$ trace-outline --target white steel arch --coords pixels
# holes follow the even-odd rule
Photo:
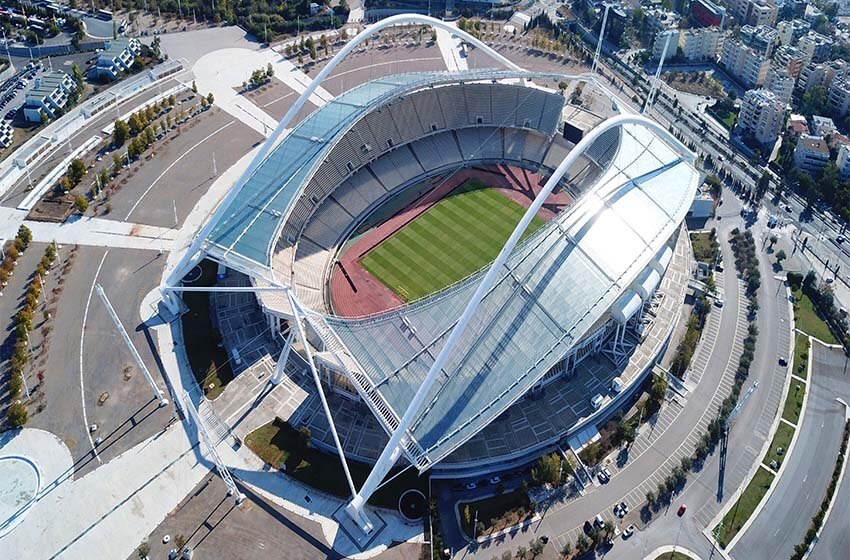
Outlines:
[[[513,70],[522,71],[521,67],[512,62],[483,42],[464,31],[436,18],[419,14],[400,14],[379,21],[365,28],[342,48],[317,75],[289,109],[255,157],[233,186],[210,218],[199,231],[191,244],[174,268],[165,279],[164,285],[171,286],[179,284],[183,276],[200,258],[200,245],[211,231],[222,213],[239,193],[244,185],[278,141],[292,121],[309,98],[321,84],[333,71],[354,49],[373,35],[386,28],[404,24],[421,24],[445,30],[459,36],[464,40],[473,45],[498,62]],[[164,299],[175,312],[175,302],[168,302],[175,293],[161,290]]]
[[[454,348],[470,323],[486,293],[490,291],[510,255],[526,229],[555,187],[582,153],[604,133],[617,127],[630,124],[643,126],[655,132],[680,152],[684,160],[691,162],[697,157],[663,126],[641,115],[631,114],[612,117],[597,126],[574,147],[563,160],[530,205],[471,297],[464,310],[418,389],[387,444],[360,490],[346,507],[346,511],[367,534],[374,528],[363,507],[399,457],[407,431],[416,419],[420,408]]]

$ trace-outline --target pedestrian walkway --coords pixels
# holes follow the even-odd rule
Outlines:
[[[83,217],[75,216],[62,223],[45,222],[26,220],[26,211],[4,207],[0,207],[0,238],[13,239],[20,225],[26,225],[32,232],[34,241],[47,243],[55,241],[67,244],[116,248],[154,250],[164,252],[170,250],[177,233],[175,229],[127,222],[122,222],[93,217]]]
[[[260,68],[265,69],[267,63],[266,58],[257,51],[238,48],[229,48],[211,52],[200,58],[193,67],[198,92],[202,95],[213,92],[215,105],[268,138],[277,126],[278,121],[243,96],[238,94],[235,88],[239,88],[243,82],[248,82],[253,71]]]
[[[457,36],[443,29],[436,29],[437,43],[446,65],[449,72],[456,72],[468,70],[468,65],[466,57],[461,55],[461,39]]]

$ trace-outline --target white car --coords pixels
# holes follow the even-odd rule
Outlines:
[[[603,402],[603,397],[601,394],[597,394],[590,401],[593,408],[595,410],[599,409],[601,405]]]
[[[623,531],[622,536],[623,534],[623,539],[627,539],[631,537],[634,533],[635,529],[635,525],[631,524]]]

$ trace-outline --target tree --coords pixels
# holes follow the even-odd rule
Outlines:
[[[776,254],[776,263],[780,263],[787,258],[787,256],[784,250],[780,249]]]
[[[74,208],[81,213],[85,213],[89,205],[88,201],[85,196],[81,195],[77,195],[74,200]]]
[[[198,91],[197,86],[195,80],[194,81],[193,79],[191,88],[193,93],[197,93]]]
[[[174,545],[179,554],[183,549],[186,544],[187,540],[183,534],[177,534],[174,539]]]
[[[582,532],[578,537],[576,543],[576,549],[579,554],[582,554],[589,550],[591,543],[590,539]]]
[[[523,560],[527,557],[528,553],[528,549],[524,546],[519,546],[516,553],[516,558]]]
[[[21,402],[16,402],[9,407],[7,415],[10,425],[14,428],[22,428],[26,423],[28,418],[28,414],[25,406]]]
[[[206,99],[207,99],[208,104],[211,105],[214,103],[214,96],[212,92],[209,92]]]
[[[560,551],[561,555],[565,558],[570,556],[572,552],[572,545],[568,540],[563,546]]]
[[[530,550],[533,556],[538,556],[544,551],[545,545],[541,539],[539,538],[533,540],[530,544]]]
[[[67,174],[72,184],[75,185],[79,184],[86,172],[86,166],[84,162],[78,158],[74,158],[71,162],[68,168]]]
[[[30,229],[23,224],[19,226],[17,233],[16,238],[21,239],[25,247],[31,242],[32,238],[32,233]]]
[[[146,540],[141,543],[137,549],[137,552],[140,559],[143,560],[147,559],[150,552],[150,546]]]
[[[469,506],[468,504],[463,506],[462,513],[464,525],[469,526],[471,526],[472,520],[472,519]]]
[[[543,455],[539,460],[536,466],[532,471],[532,479],[542,484],[556,485],[560,484],[561,465],[561,459],[556,452],[548,455]]]
[[[266,70],[266,76],[271,79],[274,75],[274,69],[272,64],[268,62]]]
[[[130,130],[127,124],[122,119],[117,119],[114,124],[113,135],[112,139],[114,147],[121,147],[124,143],[129,135]]]
[[[118,175],[124,164],[124,157],[120,154],[116,152],[112,154],[113,165],[112,172],[113,176]]]
[[[202,109],[206,109],[208,106],[208,102],[206,98],[202,96],[200,102]]]

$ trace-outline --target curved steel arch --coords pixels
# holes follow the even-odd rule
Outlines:
[[[387,444],[360,490],[346,507],[346,511],[366,532],[370,532],[373,526],[363,510],[366,502],[379,485],[400,454],[402,439],[407,435],[407,431],[418,416],[419,410],[447,360],[471,321],[483,299],[493,286],[510,255],[528,226],[554,189],[572,165],[601,135],[609,130],[629,124],[643,126],[655,132],[680,152],[684,161],[693,161],[697,156],[661,125],[641,115],[631,114],[612,117],[597,126],[574,147],[562,161],[528,208],[471,297],[445,343],[436,357]]]
[[[191,244],[167,278],[165,285],[175,285],[180,282],[185,271],[198,254],[201,244],[210,232],[221,215],[257,168],[265,159],[278,140],[309,98],[336,67],[341,62],[358,46],[376,33],[386,28],[409,23],[417,23],[444,30],[459,36],[511,70],[523,71],[523,69],[475,37],[439,19],[419,14],[400,14],[382,20],[365,28],[341,49],[318,74],[290,108],[248,166],[222,201],[212,216],[200,230]]]

